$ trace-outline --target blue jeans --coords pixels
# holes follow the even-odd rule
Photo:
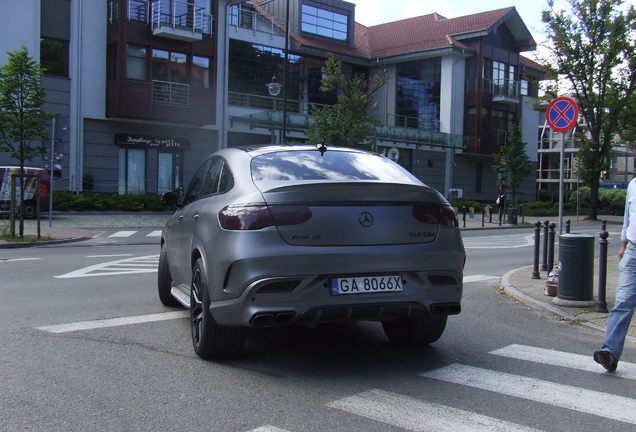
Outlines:
[[[602,350],[606,350],[613,354],[616,359],[619,359],[622,353],[625,340],[636,306],[636,247],[629,243],[622,259],[619,261],[619,276],[616,289],[616,301],[614,306],[610,313],[608,321],[608,325]]]

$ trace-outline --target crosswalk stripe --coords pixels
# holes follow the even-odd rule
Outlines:
[[[405,396],[376,389],[373,389],[356,395],[328,403],[327,406],[387,424],[411,431],[452,432],[490,432],[494,431],[509,432],[536,432],[540,430],[471,412],[435,403],[425,402]]]
[[[458,364],[452,364],[445,367],[421,374],[424,377],[452,383],[459,384],[552,405],[580,412],[591,414],[632,424],[636,424],[636,400],[629,398],[575,387],[527,377]]]
[[[155,230],[146,235],[146,237],[160,237],[162,232],[161,230]]]
[[[498,276],[482,275],[472,275],[468,276],[464,276],[463,281],[463,283],[478,282],[488,280],[496,279],[500,278]]]
[[[252,430],[248,432],[289,432],[289,431],[272,426],[268,425],[267,426],[263,426]]]
[[[138,231],[118,231],[108,236],[110,238],[126,238],[131,236],[135,234]]]
[[[69,332],[121,326],[146,323],[185,318],[189,316],[189,311],[176,311],[172,312],[158,313],[117,318],[96,320],[79,322],[65,324],[36,327],[36,329],[53,333],[64,333]]]
[[[489,352],[490,354],[548,365],[564,367],[587,372],[598,373],[607,373],[603,367],[592,360],[592,355],[582,355],[523,345],[515,344]],[[620,361],[618,371],[614,374],[622,378],[636,380],[636,364]]]

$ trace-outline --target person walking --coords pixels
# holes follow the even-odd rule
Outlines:
[[[496,204],[498,205],[499,209],[499,224],[501,225],[504,216],[505,208],[505,190],[501,189],[500,189],[498,193],[498,196],[496,200]]]
[[[618,363],[623,350],[625,340],[636,306],[636,181],[636,177],[628,184],[625,207],[624,220],[621,235],[622,244],[618,254],[619,260],[619,274],[617,283],[615,304],[610,313],[604,342],[601,348],[593,353],[593,359],[608,371],[613,372],[617,369]]]

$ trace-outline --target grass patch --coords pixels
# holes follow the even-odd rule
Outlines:
[[[42,241],[49,241],[54,239],[48,236],[42,236],[38,240],[37,235],[25,235],[21,239],[17,234],[15,238],[10,236],[10,234],[6,235],[0,234],[0,240],[5,241],[9,243],[35,242]]]

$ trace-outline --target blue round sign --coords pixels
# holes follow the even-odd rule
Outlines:
[[[578,119],[578,113],[579,115],[578,107],[575,101],[567,97],[560,97],[553,100],[549,105],[546,111],[546,119],[548,124],[554,131],[563,132],[572,128],[576,123]]]

